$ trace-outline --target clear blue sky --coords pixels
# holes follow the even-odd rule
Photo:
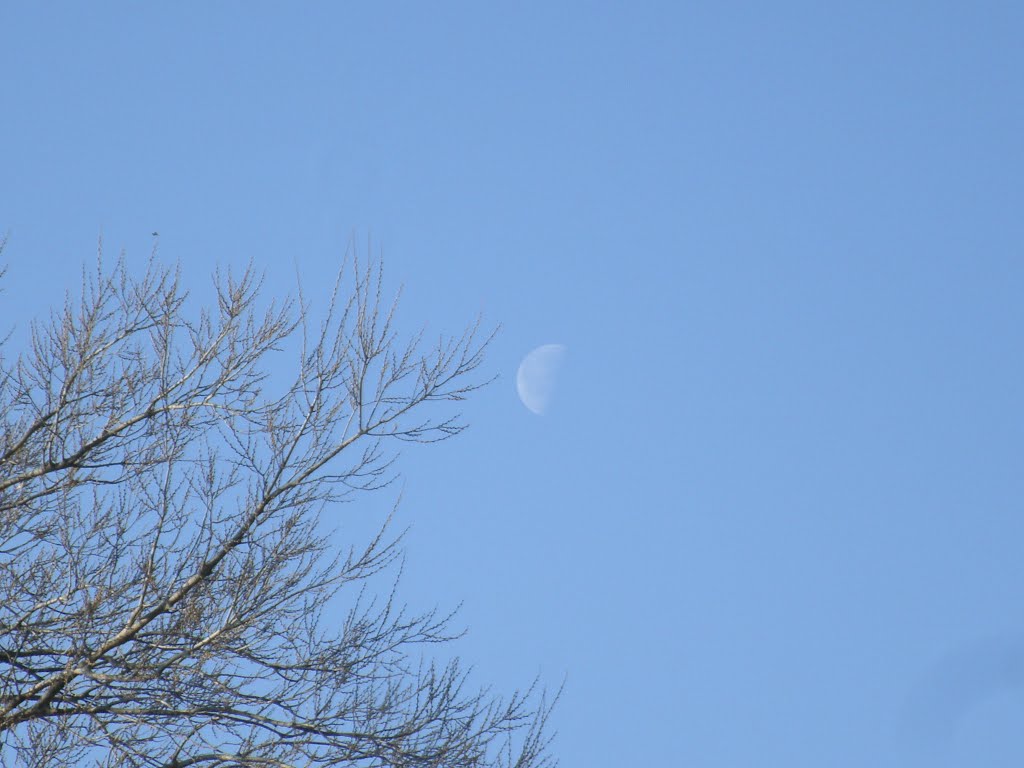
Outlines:
[[[1024,474],[1022,470],[1024,342],[1024,5],[1013,2],[863,2],[853,3],[617,2],[569,3],[6,3],[0,13],[0,230],[10,233],[2,321],[25,323],[74,288],[102,233],[108,252],[143,261],[158,229],[162,257],[180,261],[189,283],[204,287],[213,266],[255,262],[282,293],[294,286],[296,265],[311,290],[332,278],[351,234],[383,247],[390,282],[406,286],[405,327],[457,330],[478,312],[503,327],[487,363],[502,378],[467,406],[472,430],[442,447],[406,450],[401,524],[412,524],[404,594],[415,607],[458,604],[470,633],[457,647],[483,680],[507,689],[540,673],[552,685],[569,680],[555,723],[563,766],[840,766],[1019,766],[1024,760]],[[545,342],[569,347],[555,404],[539,418],[517,401],[513,380],[521,357]],[[383,496],[339,514],[375,514],[392,500]]]

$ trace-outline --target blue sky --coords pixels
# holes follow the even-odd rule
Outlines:
[[[383,250],[389,282],[405,285],[405,327],[457,331],[478,313],[502,327],[487,364],[501,378],[466,406],[473,428],[452,443],[403,453],[404,498],[398,522],[410,525],[404,594],[413,606],[465,604],[460,617],[471,633],[456,646],[481,679],[506,690],[539,674],[553,686],[569,681],[555,721],[563,766],[1018,766],[1024,758],[1024,558],[1021,379],[1024,306],[1023,6],[1016,3],[476,3],[8,3],[0,12],[0,230],[9,233],[3,319],[22,328],[75,286],[102,233],[107,252],[142,262],[160,233],[159,251],[201,292],[214,265],[257,264],[273,292],[291,290],[298,270],[311,296],[334,275],[350,237]],[[513,381],[521,357],[546,342],[569,348],[554,405],[539,418],[518,402]],[[394,494],[343,509],[343,515],[380,515]]]

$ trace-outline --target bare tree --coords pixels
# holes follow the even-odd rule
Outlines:
[[[388,440],[427,442],[454,435],[463,427],[456,419],[431,414],[434,401],[458,401],[470,392],[488,340],[475,325],[462,335],[425,347],[421,334],[405,344],[396,334],[393,305],[382,304],[379,268],[349,269],[337,284],[324,321],[315,324],[302,298],[259,309],[260,281],[252,274],[216,276],[216,310],[191,314],[177,271],[151,261],[145,274],[135,277],[123,261],[107,270],[101,262],[83,275],[82,297],[32,327],[30,340],[16,357],[0,361],[0,765],[97,766],[512,766],[534,768],[551,764],[543,725],[550,709],[534,689],[504,699],[471,689],[460,663],[432,661],[422,645],[451,640],[451,615],[407,613],[389,589],[373,598],[366,581],[392,564],[400,552],[383,531],[364,546],[340,552],[318,519],[358,491],[380,487],[390,477]],[[282,383],[279,360],[289,346],[296,350],[290,376]]]

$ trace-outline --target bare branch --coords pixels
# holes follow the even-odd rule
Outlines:
[[[253,270],[215,275],[216,307],[190,316],[179,273],[152,261],[135,277],[122,259],[108,268],[101,258],[83,274],[81,297],[32,327],[27,349],[11,361],[0,356],[0,756],[0,765],[91,764],[106,766],[550,766],[544,727],[549,708],[530,691],[505,701],[472,691],[457,660],[438,667],[425,656],[426,645],[452,640],[451,615],[411,614],[389,593],[373,598],[368,581],[397,563],[399,542],[383,529],[370,543],[339,553],[319,525],[319,512],[394,478],[389,441],[433,442],[463,430],[458,414],[433,413],[438,403],[457,402],[481,385],[474,378],[491,337],[476,323],[461,335],[426,345],[421,333],[404,342],[397,331],[396,302],[384,304],[380,267],[351,260],[336,282],[324,319],[315,325],[306,299],[262,306],[260,277]],[[294,377],[284,380],[278,358],[295,347]]]

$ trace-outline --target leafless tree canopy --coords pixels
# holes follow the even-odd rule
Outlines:
[[[517,693],[504,700],[470,688],[458,663],[432,663],[422,645],[450,640],[449,615],[407,613],[387,588],[374,599],[366,584],[397,558],[395,542],[383,536],[340,552],[318,520],[356,492],[378,487],[389,479],[390,440],[428,442],[453,435],[463,427],[432,402],[461,400],[472,388],[486,341],[476,330],[429,345],[422,336],[403,343],[395,330],[393,306],[382,303],[379,268],[344,270],[323,321],[315,323],[301,299],[260,309],[258,278],[218,276],[216,308],[193,316],[177,273],[153,261],[140,277],[122,263],[85,271],[81,296],[33,327],[23,350],[0,356],[0,761],[3,766],[514,766],[532,768],[548,765],[544,697]]]

